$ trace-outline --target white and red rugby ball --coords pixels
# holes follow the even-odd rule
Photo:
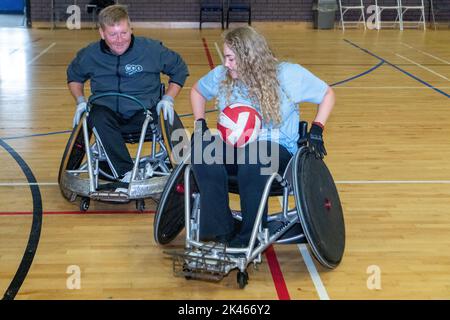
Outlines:
[[[262,118],[256,109],[251,106],[240,103],[235,103],[224,108],[218,117],[217,128],[221,137],[227,144],[240,148],[256,140],[262,128]]]

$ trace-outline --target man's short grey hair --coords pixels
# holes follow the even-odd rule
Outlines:
[[[98,18],[100,26],[103,30],[106,26],[113,26],[119,23],[124,20],[127,20],[130,25],[130,21],[127,9],[125,6],[121,5],[112,5],[103,9],[99,14]]]

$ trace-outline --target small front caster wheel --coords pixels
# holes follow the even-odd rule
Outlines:
[[[237,274],[237,281],[240,289],[243,289],[248,283],[248,278],[249,280],[248,274],[245,270],[244,272],[239,271]]]
[[[191,275],[190,275],[192,271],[189,267],[187,263],[184,263],[183,265],[183,269],[182,269],[185,275],[186,276],[184,276],[186,280],[191,280],[193,279]]]
[[[83,197],[80,202],[80,211],[82,212],[86,212],[88,210],[90,203],[90,198]]]
[[[145,208],[145,201],[142,199],[138,200],[136,200],[136,208],[140,213],[144,212]]]

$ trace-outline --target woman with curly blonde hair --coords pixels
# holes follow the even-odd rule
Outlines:
[[[234,247],[247,246],[249,241],[264,187],[270,173],[277,171],[282,175],[292,155],[297,151],[298,132],[300,119],[299,104],[304,101],[318,104],[317,113],[308,135],[309,148],[319,157],[326,155],[322,135],[324,126],[330,114],[335,102],[334,92],[327,84],[299,65],[277,60],[264,37],[251,27],[246,26],[234,29],[225,34],[223,40],[224,63],[203,76],[191,89],[191,102],[195,119],[195,141],[192,156],[193,170],[201,196],[200,201],[200,240],[210,240],[222,242]],[[263,117],[262,129],[256,141],[249,144],[242,148],[234,148],[215,138],[198,141],[197,137],[203,137],[210,134],[205,119],[205,103],[215,97],[217,109],[222,110],[227,106],[236,103],[253,106]],[[236,227],[229,208],[228,191],[228,176],[236,176],[240,197],[242,216],[242,224]],[[215,154],[213,163],[204,159],[205,153],[195,153],[198,144],[204,152],[211,143],[219,144]],[[267,207],[262,221],[265,223],[267,216]]]

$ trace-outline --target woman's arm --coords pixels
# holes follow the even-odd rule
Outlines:
[[[196,120],[205,118],[205,114],[206,100],[200,93],[198,90],[197,83],[192,87],[190,95],[192,108],[193,112],[195,121]]]
[[[321,103],[319,104],[316,116],[313,122],[317,122],[325,126],[329,116],[330,115],[335,103],[335,94],[332,88],[328,86],[328,89]]]

